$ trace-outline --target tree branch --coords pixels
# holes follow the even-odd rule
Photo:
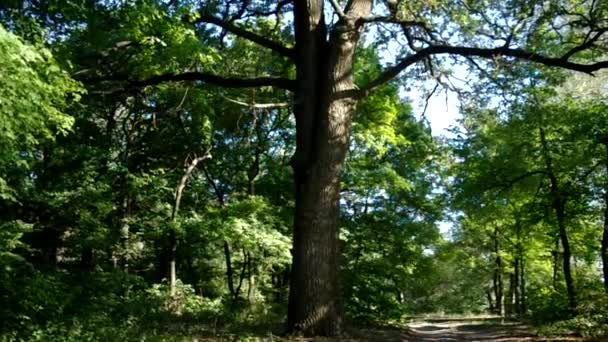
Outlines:
[[[281,55],[289,58],[294,61],[295,57],[295,53],[294,49],[288,48],[282,44],[245,29],[235,24],[216,17],[212,15],[201,13],[199,18],[193,21],[193,23],[200,23],[202,22],[216,25],[237,36],[246,39],[271,50]]]
[[[414,26],[416,27],[420,27],[424,29],[430,29],[426,22],[421,21],[409,20],[402,20],[397,18],[393,16],[370,16],[368,17],[360,17],[357,21],[361,23],[377,23],[398,24],[404,26],[410,27]]]
[[[274,77],[261,77],[247,78],[223,77],[209,73],[203,72],[186,72],[179,74],[170,73],[154,76],[143,80],[135,81],[124,78],[114,78],[114,80],[127,81],[131,87],[143,87],[156,85],[167,82],[186,81],[198,81],[215,85],[228,88],[246,88],[268,86],[291,91],[295,88],[294,81],[286,78]]]
[[[242,106],[254,109],[271,109],[286,108],[291,106],[294,105],[288,102],[270,103],[249,103],[229,98],[230,97],[223,96],[222,97],[228,101],[236,104]]]
[[[337,0],[329,0],[330,2],[330,3],[334,9],[335,13],[337,14],[340,19],[346,19],[346,14],[345,14]]]
[[[467,57],[476,57],[492,59],[503,56],[524,60],[541,64],[548,66],[559,67],[592,75],[594,71],[604,68],[608,68],[608,61],[602,61],[590,64],[582,64],[571,62],[563,58],[546,57],[537,53],[527,51],[520,49],[514,49],[505,47],[489,48],[463,47],[459,46],[439,45],[435,45],[421,49],[417,53],[409,55],[393,66],[387,69],[375,79],[359,89],[359,96],[365,96],[375,89],[395,78],[401,71],[431,55],[444,54]]]
[[[608,29],[605,28],[598,31],[596,33],[593,37],[587,39],[586,38],[584,43],[575,47],[571,49],[563,56],[562,55],[562,59],[567,60],[572,56],[577,53],[587,49],[593,47],[595,43],[604,33],[608,31]]]

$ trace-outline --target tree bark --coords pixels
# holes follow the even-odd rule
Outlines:
[[[296,151],[292,160],[296,197],[293,247],[293,269],[291,281],[288,314],[288,327],[290,331],[309,336],[318,335],[332,336],[340,334],[342,329],[342,315],[338,271],[338,238],[339,214],[340,177],[348,146],[352,115],[356,100],[350,93],[355,89],[353,78],[354,53],[360,34],[360,27],[356,23],[356,18],[368,15],[371,11],[372,0],[352,0],[345,10],[347,17],[343,17],[335,24],[327,42],[323,0],[296,0],[294,4],[295,33],[297,54],[296,59],[297,70],[294,112],[296,119]]]

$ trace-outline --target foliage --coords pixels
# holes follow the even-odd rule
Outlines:
[[[14,200],[14,189],[7,180],[7,173],[16,166],[23,167],[31,160],[37,158],[35,147],[40,143],[52,139],[57,134],[67,134],[73,123],[73,118],[64,112],[69,102],[77,101],[81,92],[79,85],[59,66],[48,49],[29,45],[0,25],[0,59],[4,60],[0,68],[0,73],[4,75],[0,81],[0,119],[1,125],[0,146],[0,198]]]
[[[348,34],[350,18],[337,19],[326,6],[326,28],[318,30],[320,69],[308,75],[303,52],[295,6],[285,1],[117,1],[13,0],[0,5],[0,268],[0,340],[13,341],[177,340],[232,331],[240,333],[254,323],[277,324],[286,320],[289,287],[294,284],[292,224],[304,210],[300,196],[304,188],[292,180],[316,167],[320,173],[339,170],[322,195],[340,189],[332,210],[340,209],[340,217],[330,222],[339,228],[339,261],[340,297],[347,319],[360,324],[401,323],[407,316],[428,313],[490,313],[531,319],[546,333],[606,334],[608,311],[600,270],[603,226],[608,220],[608,152],[606,72],[592,79],[531,64],[515,64],[517,58],[558,66],[592,68],[605,52],[606,3],[595,1],[504,2],[430,1],[373,2],[376,15],[353,21],[362,33]],[[452,64],[470,71],[459,93],[462,119],[451,138],[437,137],[403,90],[427,88],[429,78],[438,83],[427,99],[440,87],[454,89]],[[308,137],[314,150],[343,140],[348,150],[346,160],[321,160],[299,169],[299,153]],[[334,55],[356,46],[346,73],[346,92],[331,71]],[[314,118],[299,116],[303,90],[314,92]],[[336,116],[350,119],[337,132],[347,139],[323,139]],[[366,38],[335,51],[335,45],[352,36]],[[565,275],[564,265],[571,265],[575,302]],[[326,241],[315,236],[309,255],[324,248]],[[326,113],[323,108],[341,105],[347,114]],[[306,133],[301,130],[303,118],[319,126]],[[297,82],[314,74],[314,86]],[[315,229],[326,217],[317,217],[308,225]],[[318,279],[305,279],[313,285],[324,283]],[[263,86],[242,88],[249,81]]]

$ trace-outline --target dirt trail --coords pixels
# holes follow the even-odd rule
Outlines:
[[[526,341],[582,341],[583,339],[570,337],[554,338],[543,338],[535,336],[529,327],[519,322],[504,322],[496,318],[444,318],[430,319],[425,319],[415,320],[409,323],[407,328],[402,330],[384,330],[368,331],[362,339],[370,341],[417,341],[426,342],[435,341],[439,342],[450,341],[490,341],[503,342]]]

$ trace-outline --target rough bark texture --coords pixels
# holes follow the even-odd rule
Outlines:
[[[346,95],[354,89],[353,74],[354,52],[360,33],[360,28],[353,19],[370,13],[372,4],[370,0],[351,1],[345,12],[347,16],[340,19],[331,32],[327,42],[323,0],[296,0],[295,7],[296,47],[300,53],[296,56],[297,76],[294,111],[296,118],[296,152],[292,161],[296,191],[296,209],[294,227],[293,269],[291,282],[288,315],[288,326],[291,331],[307,335],[339,335],[342,328],[342,320],[338,274],[338,242],[340,177],[348,146],[352,114],[356,100]]]

